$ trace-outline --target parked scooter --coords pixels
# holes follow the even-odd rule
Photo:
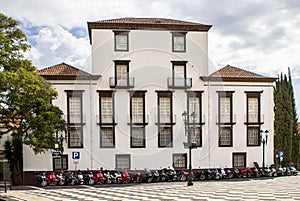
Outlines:
[[[153,180],[153,182],[159,182],[160,180],[160,176],[157,170],[156,170],[152,172]]]
[[[93,177],[95,184],[102,184],[100,185],[104,184],[105,179],[101,171],[100,170],[96,170],[98,171],[94,172]]]
[[[189,177],[189,172],[182,170],[177,174],[177,177],[178,181],[187,181]],[[192,175],[192,179],[196,178],[195,177],[193,170],[191,174]]]
[[[176,171],[175,171],[173,167],[167,167],[169,168],[164,168],[162,169],[160,174],[161,176],[161,181],[176,181],[177,179]]]
[[[61,171],[57,173],[56,176],[57,180],[57,184],[62,186],[63,185],[65,184],[65,179],[63,175],[63,171]]]
[[[36,185],[38,186],[45,187],[47,184],[46,177],[46,173],[44,172],[40,173],[36,173],[35,175],[36,179]]]
[[[92,170],[91,172],[88,168],[87,171],[86,170],[83,174],[83,183],[86,185],[94,185],[95,181],[94,180]]]
[[[127,184],[131,182],[131,178],[128,173],[127,170],[124,170],[122,176],[122,183],[126,183]]]
[[[150,169],[146,168],[145,167],[145,171],[142,173],[141,174],[142,182],[151,183],[153,181],[153,177],[151,172]]]
[[[54,172],[52,171],[47,175],[46,173],[46,178],[47,184],[53,186],[57,185],[58,181]]]
[[[113,170],[111,170],[110,173],[110,175],[112,183],[120,183],[118,184],[122,183],[122,175],[119,171]]]
[[[202,181],[206,179],[205,171],[203,169],[199,169],[194,171],[195,179],[198,180]]]
[[[76,177],[75,177],[73,172],[66,172],[64,173],[65,185],[74,185],[78,183],[78,181]]]

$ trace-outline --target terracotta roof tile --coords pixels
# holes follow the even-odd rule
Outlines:
[[[101,29],[122,30],[158,30],[179,31],[183,31],[185,32],[190,31],[207,32],[213,26],[194,22],[183,21],[179,20],[163,18],[133,18],[129,17],[131,18],[125,18],[111,19],[103,20],[92,22],[88,22],[88,26],[90,41],[91,39],[91,30],[94,29]]]
[[[208,76],[205,76],[201,77],[203,80],[208,81],[228,81],[247,82],[272,82],[276,81],[277,78],[268,77],[264,76],[245,70],[235,67],[228,65],[224,67]]]
[[[46,78],[47,79],[59,79],[64,80],[64,79],[68,80],[79,79],[95,79],[100,76],[93,76],[92,74],[88,73],[70,65],[65,63],[60,63],[62,64],[59,64],[42,69],[38,71],[38,74]]]
[[[171,19],[163,18],[138,18],[126,17],[128,18],[123,18],[111,19],[98,21],[96,22],[103,23],[119,23],[138,24],[160,24],[171,25],[169,24],[176,25],[205,25],[203,24],[197,23],[184,21],[180,20]]]

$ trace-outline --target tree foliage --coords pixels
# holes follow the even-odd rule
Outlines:
[[[274,91],[275,113],[275,120],[274,124],[275,132],[275,149],[279,150],[284,152],[284,157],[283,164],[297,164],[299,157],[299,141],[297,121],[298,121],[296,110],[294,94],[292,81],[291,76],[290,69],[288,69],[288,76],[281,74],[276,83]]]
[[[35,153],[40,153],[52,148],[57,141],[54,134],[57,131],[65,131],[65,122],[62,118],[63,112],[57,107],[51,104],[52,100],[57,98],[57,92],[51,88],[51,84],[45,81],[42,77],[37,74],[37,68],[32,65],[31,61],[24,58],[24,53],[29,50],[30,46],[25,35],[19,27],[17,21],[0,13],[0,100],[0,125],[6,128],[1,130],[0,135],[11,134],[22,138],[23,143],[32,147]]]

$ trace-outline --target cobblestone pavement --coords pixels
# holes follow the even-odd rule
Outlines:
[[[86,186],[82,188],[67,188],[45,189],[32,187],[32,190],[13,190],[8,192],[7,194],[1,193],[2,200],[26,200],[35,201],[33,200],[46,201],[53,200],[60,201],[67,201],[78,200],[82,201],[103,200],[135,200],[140,201],[145,200],[149,201],[154,200],[180,200],[184,201],[193,200],[228,200],[232,201],[237,200],[300,200],[300,176],[291,176],[289,177],[279,177],[275,178],[242,180],[230,181],[231,180],[211,181],[195,181],[193,186],[187,186],[185,182],[163,183],[143,184],[126,186],[125,184],[117,187],[112,187]]]

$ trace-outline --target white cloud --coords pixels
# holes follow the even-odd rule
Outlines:
[[[34,38],[36,45],[32,48],[31,52],[28,56],[33,62],[33,64],[41,68],[64,62],[68,63],[75,66],[83,67],[86,59],[90,56],[90,47],[89,42],[87,38],[77,38],[70,33],[70,32],[63,28],[59,26],[47,26],[49,27],[42,28]]]

